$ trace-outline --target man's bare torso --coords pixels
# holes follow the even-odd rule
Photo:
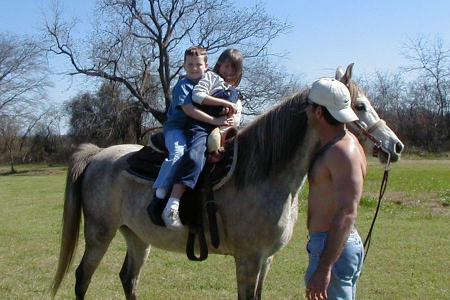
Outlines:
[[[311,169],[308,177],[309,185],[308,216],[307,225],[309,232],[318,232],[329,231],[332,220],[336,212],[339,199],[340,193],[334,181],[335,175],[331,174],[330,167],[340,156],[336,154],[340,151],[346,154],[352,165],[352,173],[356,178],[362,192],[362,184],[366,171],[366,161],[363,149],[355,137],[351,133],[347,132],[344,137],[335,143],[320,156],[317,159]]]

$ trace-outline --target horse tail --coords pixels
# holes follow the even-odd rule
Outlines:
[[[57,270],[51,288],[52,297],[54,297],[61,283],[71,264],[77,245],[80,227],[82,202],[81,195],[81,185],[84,172],[88,165],[92,160],[95,154],[101,151],[102,149],[92,144],[81,144],[73,155],[72,155],[67,176],[62,224],[62,233],[59,258]]]

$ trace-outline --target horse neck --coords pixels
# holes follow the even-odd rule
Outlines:
[[[305,110],[307,93],[303,92],[281,104],[262,116],[244,129],[238,136],[239,148],[238,161],[235,173],[235,183],[239,188],[243,188],[249,185],[257,185],[267,180],[273,180],[281,182],[299,182],[306,174],[308,169],[312,151],[316,149],[315,144],[316,137],[308,127],[307,118]]]
[[[271,179],[276,185],[293,193],[297,193],[302,186],[307,175],[314,156],[317,151],[320,147],[320,141],[316,132],[311,128],[308,129],[302,142],[296,150],[292,160]]]

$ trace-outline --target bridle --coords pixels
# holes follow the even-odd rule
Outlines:
[[[356,126],[358,139],[365,137],[372,141],[374,143],[373,154],[374,158],[378,156],[378,151],[381,150],[387,154],[387,159],[383,177],[380,188],[378,201],[375,213],[369,230],[364,243],[364,247],[365,251],[364,262],[367,257],[368,251],[370,247],[371,237],[372,231],[379,211],[380,205],[386,189],[388,178],[388,174],[390,170],[390,152],[383,146],[382,142],[376,139],[371,133],[376,129],[381,126],[385,125],[385,120],[380,119],[367,129],[359,120],[353,122],[352,124]]]
[[[359,139],[363,138],[367,138],[372,141],[374,145],[373,152],[373,156],[376,157],[378,156],[378,151],[381,150],[387,154],[388,155],[387,162],[389,165],[390,161],[390,152],[383,146],[382,142],[376,139],[371,133],[376,129],[386,124],[384,120],[380,119],[379,120],[369,127],[367,128],[358,120],[351,123],[351,124],[355,125],[356,129],[357,138]]]

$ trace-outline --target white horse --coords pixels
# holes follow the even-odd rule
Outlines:
[[[260,299],[264,281],[275,253],[288,243],[292,235],[298,212],[298,194],[304,183],[310,162],[319,145],[318,135],[308,125],[305,111],[308,89],[282,103],[258,118],[239,132],[237,137],[239,144],[238,159],[233,178],[214,194],[218,209],[217,216],[221,245],[216,249],[211,246],[211,241],[207,238],[208,246],[212,253],[234,256],[235,261],[238,292],[238,299]],[[119,228],[127,243],[127,251],[120,275],[126,299],[136,299],[140,271],[150,252],[150,245],[167,250],[184,252],[188,230],[177,232],[155,225],[151,222],[146,209],[153,196],[152,184],[144,184],[130,176],[124,170],[128,167],[127,156],[143,147],[138,145],[118,145],[103,149],[84,143],[74,155],[69,168],[65,196],[62,238],[58,268],[53,283],[53,296],[55,295],[71,263],[78,238],[82,210],[84,215],[85,249],[83,257],[76,271],[75,292],[77,299],[83,299],[92,276]],[[371,135],[382,144],[384,151],[379,153],[380,162],[385,163],[389,155],[391,162],[398,161],[404,145],[385,123],[380,120],[361,88],[351,81],[352,64],[345,73],[339,67],[335,76],[350,88],[353,106],[362,126],[371,131]],[[367,153],[371,151],[374,143],[362,136],[361,141]]]

